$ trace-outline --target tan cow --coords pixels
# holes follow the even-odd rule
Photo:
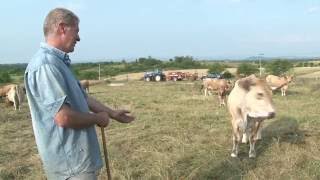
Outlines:
[[[204,95],[207,96],[208,92],[211,91],[216,91],[218,94],[219,101],[221,106],[225,105],[225,101],[227,93],[230,87],[229,83],[224,79],[213,79],[207,78],[203,80],[202,88],[200,89],[204,89]]]
[[[14,85],[12,86],[11,87],[9,91],[8,91],[6,96],[7,100],[8,101],[13,103],[14,107],[15,110],[19,109],[19,110],[21,109],[21,105],[24,99],[24,96],[23,87],[22,87],[18,85]]]
[[[273,75],[268,75],[266,78],[266,80],[271,89],[274,90],[281,89],[281,94],[282,96],[286,96],[286,92],[288,88],[288,84],[292,81],[293,77],[294,76],[288,76],[280,77]]]
[[[261,124],[263,120],[275,117],[275,111],[272,100],[272,95],[271,91],[267,85],[265,81],[258,79],[253,75],[248,77],[237,80],[234,87],[231,92],[228,99],[228,108],[230,113],[232,117],[231,121],[233,129],[233,146],[231,156],[236,158],[238,155],[238,148],[240,141],[246,142],[248,138],[250,144],[249,157],[253,159],[256,155],[255,148],[255,144],[257,139],[261,139]]]
[[[107,79],[103,79],[105,80],[81,80],[80,83],[83,89],[88,93],[89,93],[89,87],[93,85],[99,84],[105,82],[107,82]]]
[[[7,85],[0,87],[0,97],[4,97],[8,95],[7,94],[11,88],[15,86],[15,84],[11,84]]]
[[[81,80],[80,83],[83,89],[88,93],[89,93],[89,80]]]

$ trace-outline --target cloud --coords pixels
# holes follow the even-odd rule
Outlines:
[[[308,14],[309,13],[314,13],[319,11],[320,9],[320,7],[318,6],[314,6],[307,9]]]
[[[240,0],[229,0],[233,3],[240,3],[242,1]]]

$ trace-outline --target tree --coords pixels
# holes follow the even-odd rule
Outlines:
[[[226,70],[225,72],[224,70],[222,77],[226,79],[229,79],[234,77],[230,72]]]
[[[0,83],[7,83],[12,81],[12,80],[8,72],[3,72],[1,73],[0,74]]]
[[[266,72],[267,72],[274,75],[282,75],[286,73],[288,71],[293,67],[293,64],[287,60],[276,60],[266,65]]]
[[[237,70],[237,74],[239,75],[243,75],[246,76],[257,73],[258,71],[259,73],[259,70],[257,66],[253,64],[247,63],[242,63],[238,66]]]
[[[208,71],[208,73],[215,74],[219,74],[225,70],[225,66],[219,63],[215,63],[211,65],[210,64]]]

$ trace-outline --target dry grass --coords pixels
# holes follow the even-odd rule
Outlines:
[[[230,118],[226,108],[219,108],[217,98],[213,96],[205,98],[199,92],[200,82],[153,82],[133,81],[125,82],[124,86],[109,86],[105,83],[91,87],[91,95],[115,108],[127,108],[137,117],[136,121],[130,124],[119,124],[114,121],[106,130],[111,170],[114,179],[235,179],[320,179],[320,128],[319,116],[320,102],[319,81],[298,78],[289,89],[287,97],[281,97],[279,93],[275,93],[274,100],[277,111],[277,117],[264,123],[264,139],[257,144],[257,159],[248,159],[248,145],[241,145],[239,158],[230,158],[231,142],[231,131]],[[5,107],[4,103],[0,103],[1,112],[0,119],[0,179],[44,179],[42,167],[35,144],[27,104],[22,107],[22,111],[15,113],[12,107]],[[106,171],[102,170],[99,180],[106,179]],[[99,137],[101,132],[97,129]]]

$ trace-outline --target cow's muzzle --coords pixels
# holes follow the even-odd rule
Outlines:
[[[275,117],[275,112],[269,112],[268,119],[271,119]]]

